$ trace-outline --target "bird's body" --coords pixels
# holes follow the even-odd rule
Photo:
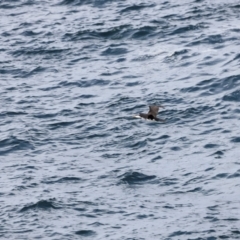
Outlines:
[[[151,105],[153,106],[149,106],[149,111],[146,115],[146,113],[141,113],[138,115],[133,117],[140,118],[142,118],[148,120],[163,121],[164,121],[164,120],[157,117],[158,112],[160,107],[164,108],[162,107],[164,106],[159,106]]]

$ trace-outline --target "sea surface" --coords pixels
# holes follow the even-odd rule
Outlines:
[[[34,239],[67,240],[77,239],[116,240],[205,240],[240,239],[240,41],[240,2],[236,0],[183,0],[179,1],[99,0],[2,0],[0,4],[0,201],[0,239]],[[163,105],[158,115],[166,122],[156,122],[132,118],[136,114],[148,111],[148,105]]]

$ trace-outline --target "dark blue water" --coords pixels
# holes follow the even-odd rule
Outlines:
[[[240,176],[240,130],[239,126],[240,80],[240,5],[238,0],[224,1],[185,0],[181,1],[144,1],[62,0],[56,1],[6,0],[0,2],[1,17],[0,22],[0,99],[1,103],[0,120],[0,218],[0,239],[83,239],[136,240],[162,239],[169,240],[203,240],[240,239],[240,202],[239,198]],[[165,107],[158,116],[165,119],[164,123],[145,121],[131,117],[136,113],[148,111],[148,105],[161,104]]]

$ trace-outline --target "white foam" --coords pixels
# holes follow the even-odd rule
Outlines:
[[[143,119],[147,121],[155,121],[153,122],[157,121],[153,119],[154,120],[150,119],[147,119],[142,117],[138,115],[135,115],[133,116],[134,118]]]
[[[140,115],[136,115],[132,117],[137,118],[143,118],[139,116]]]

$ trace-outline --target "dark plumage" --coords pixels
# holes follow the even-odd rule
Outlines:
[[[149,106],[149,112],[147,114],[143,113],[141,113],[138,115],[142,118],[150,120],[160,121],[164,121],[164,120],[157,117],[158,112],[160,107],[163,108],[165,107],[161,106],[157,106],[151,105],[153,106]]]

